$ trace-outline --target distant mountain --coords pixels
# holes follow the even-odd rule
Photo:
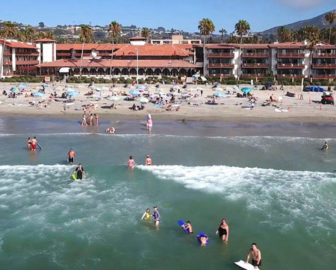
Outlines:
[[[329,26],[325,20],[324,18],[325,14],[330,13],[328,12],[325,13],[313,18],[292,23],[287,25],[283,25],[287,28],[291,30],[298,30],[303,27],[308,26],[314,25],[321,29]],[[264,36],[269,36],[273,35],[276,36],[277,34],[278,29],[283,26],[277,26],[259,33]],[[336,22],[334,22],[333,26],[336,26]],[[336,10],[333,10],[333,12],[336,12]]]

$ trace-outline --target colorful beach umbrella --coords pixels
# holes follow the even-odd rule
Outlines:
[[[245,87],[241,89],[242,92],[246,94],[251,92],[251,88]]]
[[[9,90],[12,92],[19,92],[20,91],[19,88],[15,87],[14,87]]]

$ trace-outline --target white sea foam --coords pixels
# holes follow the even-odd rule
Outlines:
[[[336,214],[333,209],[336,209],[336,181],[335,174],[331,173],[303,171],[289,171],[269,169],[251,168],[244,168],[224,166],[199,166],[195,167],[175,166],[141,166],[136,167],[142,170],[150,172],[165,181],[174,181],[183,185],[188,189],[193,189],[211,193],[217,193],[227,200],[245,200],[248,208],[261,213],[266,217],[264,221],[279,225],[283,229],[288,228],[289,224],[295,220],[306,220],[310,224],[309,219],[318,220],[321,226],[333,231],[333,226],[336,226]],[[283,217],[292,217],[287,223],[283,223],[284,221]],[[334,192],[326,192],[332,190],[329,186],[333,187]],[[311,224],[308,226],[318,226],[318,224]]]

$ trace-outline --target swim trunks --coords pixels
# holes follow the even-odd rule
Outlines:
[[[69,156],[68,161],[69,163],[73,163],[74,162],[74,158],[70,158]]]
[[[258,263],[257,265],[257,261],[252,259],[252,265],[255,266],[261,266],[261,262],[262,263],[260,259],[259,265]]]

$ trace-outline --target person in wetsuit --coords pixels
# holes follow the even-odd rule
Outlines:
[[[228,224],[227,224],[225,219],[222,219],[222,220],[217,231],[216,232],[223,241],[227,242],[229,237],[229,228]]]
[[[77,168],[75,170],[77,178],[78,179],[82,180],[81,179],[85,176],[85,173],[84,168],[83,168],[81,163],[79,163]]]
[[[321,151],[325,151],[328,150],[329,147],[327,142],[326,140],[323,146],[322,145]]]

